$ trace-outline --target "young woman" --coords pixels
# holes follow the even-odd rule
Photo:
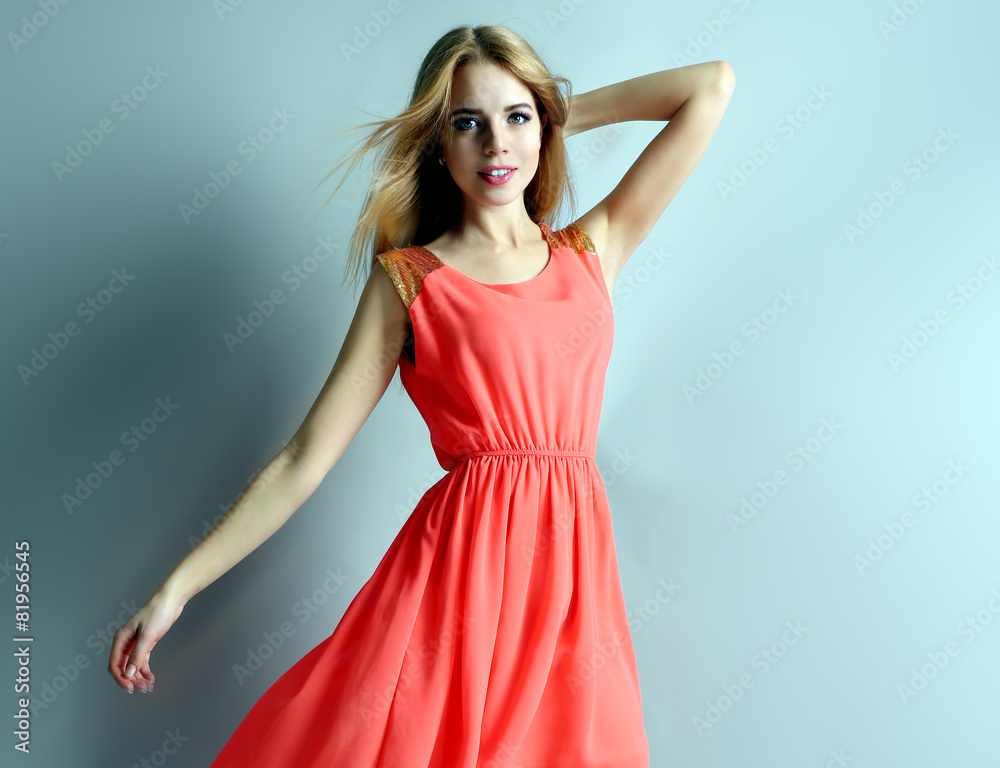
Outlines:
[[[722,60],[661,71],[567,98],[530,45],[506,27],[456,27],[435,43],[420,66],[410,104],[401,115],[380,122],[354,160],[370,149],[383,150],[350,248],[349,265],[356,275],[369,257],[373,263],[335,367],[296,434],[235,503],[223,523],[181,562],[114,638],[108,672],[128,692],[153,690],[149,653],[192,598],[273,534],[313,492],[362,426],[399,368],[402,382],[428,426],[435,454],[448,473],[423,495],[375,571],[350,605],[333,633],[282,675],[258,700],[212,764],[213,768],[337,766],[341,768],[647,768],[649,761],[637,671],[619,576],[607,497],[595,460],[597,430],[613,333],[611,295],[615,278],[700,160],[729,102],[735,84],[731,67]],[[627,119],[669,121],[605,198],[562,230],[545,223],[569,193],[565,137]]]

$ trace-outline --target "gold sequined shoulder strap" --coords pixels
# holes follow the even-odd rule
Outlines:
[[[560,230],[551,233],[551,237],[558,246],[563,247],[570,247],[578,254],[584,252],[588,252],[596,255],[596,249],[594,244],[589,236],[577,222],[573,222],[564,228]]]
[[[420,289],[425,276],[443,265],[433,255],[422,249],[414,247],[405,247],[384,252],[376,255],[372,261],[377,260],[382,264],[392,281],[408,310]]]

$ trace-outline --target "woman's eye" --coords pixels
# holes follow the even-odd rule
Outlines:
[[[464,117],[455,121],[454,126],[459,131],[469,131],[473,127],[467,124],[471,122],[474,123],[478,122],[476,118],[468,117]],[[511,114],[511,119],[518,118],[522,119],[514,122],[515,125],[522,125],[530,121],[530,116],[522,112],[516,112]]]

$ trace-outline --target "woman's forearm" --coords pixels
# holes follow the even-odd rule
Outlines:
[[[297,460],[294,444],[289,444],[272,459],[252,480],[216,527],[180,562],[156,590],[157,595],[170,598],[183,604],[226,572],[276,532],[309,497],[322,480],[305,462]]]
[[[687,100],[701,91],[716,88],[732,71],[725,61],[710,61],[648,74],[571,96],[569,119],[564,129],[564,137],[613,123],[637,120],[668,121]]]

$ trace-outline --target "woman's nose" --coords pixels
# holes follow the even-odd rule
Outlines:
[[[484,135],[484,150],[489,153],[500,154],[506,151],[507,147],[507,138],[502,129],[487,128]]]

